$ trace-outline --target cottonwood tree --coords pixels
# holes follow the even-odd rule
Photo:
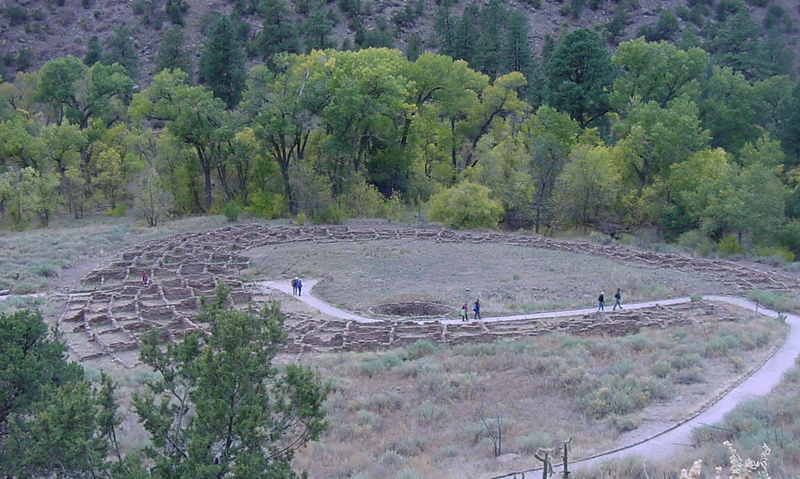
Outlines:
[[[584,228],[603,219],[605,213],[613,208],[618,196],[620,182],[620,174],[613,156],[613,150],[604,146],[579,145],[572,150],[569,161],[565,166],[556,183],[556,201],[559,206],[562,218],[566,224],[573,226],[580,226]]]
[[[172,195],[163,187],[161,178],[155,169],[151,167],[147,169],[135,178],[130,187],[134,200],[134,207],[136,214],[147,222],[148,226],[155,227],[168,216],[174,204]]]
[[[622,110],[636,99],[646,102],[655,101],[661,108],[665,108],[670,101],[684,95],[689,95],[691,99],[696,99],[699,92],[699,81],[706,72],[710,61],[708,53],[699,48],[679,49],[675,46],[664,41],[656,43],[637,38],[620,44],[612,60],[614,64],[620,67],[620,74],[614,83],[614,89],[610,99],[613,107],[617,110]]]
[[[32,167],[19,168],[11,168],[0,175],[0,199],[4,204],[6,214],[11,222],[12,228],[23,229],[34,216],[38,216],[43,226],[47,226],[56,206],[56,190],[59,182],[57,176],[50,174],[41,174]]]
[[[229,115],[225,107],[225,103],[206,88],[187,85],[188,77],[185,72],[178,70],[166,70],[158,73],[148,88],[134,97],[130,110],[132,117],[139,119],[156,119],[166,121],[166,129],[183,143],[194,149],[204,181],[204,193],[202,203],[198,207],[208,212],[212,205],[212,175],[221,159],[222,148],[233,132],[227,127]]]
[[[279,344],[285,340],[284,317],[275,303],[267,305],[261,312],[233,310],[228,305],[228,290],[218,286],[215,298],[204,306],[204,313],[197,319],[211,323],[210,335],[192,331],[179,343],[173,343],[162,349],[155,329],[141,338],[141,360],[160,374],[158,379],[150,383],[150,392],[134,396],[134,406],[152,440],[151,456],[154,464],[149,477],[175,479],[179,478],[258,477],[285,479],[300,477],[290,468],[294,452],[309,441],[315,440],[326,427],[323,403],[328,391],[313,371],[292,363],[279,370],[273,363]]]
[[[242,108],[249,115],[252,129],[263,150],[278,164],[286,198],[291,215],[298,212],[298,204],[292,181],[292,174],[304,161],[309,138],[321,121],[320,114],[329,101],[328,83],[330,75],[327,52],[315,51],[309,55],[284,57],[282,61],[283,73],[276,75],[265,66],[254,67],[250,72]]]

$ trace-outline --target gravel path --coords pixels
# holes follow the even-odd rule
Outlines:
[[[757,370],[711,401],[697,414],[681,422],[670,425],[648,438],[620,448],[590,457],[571,461],[571,471],[592,466],[607,460],[631,456],[639,457],[643,460],[661,459],[685,452],[691,445],[691,433],[694,428],[718,422],[739,403],[768,394],[779,382],[783,374],[794,366],[795,360],[800,354],[800,317],[792,314],[785,314],[789,330],[785,343]],[[330,316],[362,322],[373,322],[377,320],[347,312],[328,304],[313,296],[312,289],[318,280],[306,279],[304,283],[305,294],[293,297]],[[484,318],[484,322],[575,316],[594,313],[596,308]],[[742,298],[727,296],[704,296],[704,300],[729,304],[760,313],[769,317],[777,318],[779,313]],[[671,305],[691,302],[689,297],[623,305],[627,309],[650,308],[657,305]],[[292,294],[289,280],[261,282],[261,288],[269,288]],[[508,473],[491,479],[510,478],[519,479],[537,469]],[[457,323],[461,320],[440,320],[444,323]]]

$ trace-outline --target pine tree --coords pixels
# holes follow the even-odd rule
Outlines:
[[[96,35],[92,35],[88,41],[87,46],[87,50],[83,61],[87,66],[91,66],[96,63],[101,61],[103,51],[99,39]]]
[[[228,108],[232,108],[240,102],[245,83],[244,58],[241,45],[238,39],[238,33],[229,17],[223,16],[214,25],[204,46],[199,68],[199,80],[213,91],[214,96],[224,101]]]
[[[185,38],[183,28],[179,25],[174,25],[164,33],[155,62],[154,74],[166,69],[176,69],[189,73],[191,69],[191,62],[189,53],[185,48]]]
[[[584,127],[609,111],[608,91],[610,91],[615,78],[615,70],[608,52],[599,36],[589,29],[581,28],[566,35],[559,43],[548,60],[547,67],[548,89],[548,104],[568,114]]]
[[[521,72],[527,76],[533,62],[532,52],[528,43],[528,35],[527,20],[522,12],[518,10],[509,11],[507,32],[505,44],[505,57],[504,73],[515,71]]]
[[[274,56],[281,52],[296,53],[300,52],[297,27],[292,17],[291,13],[284,0],[268,0],[261,3],[261,9],[264,19],[261,30],[256,37],[251,48],[253,56],[257,56],[270,65]]]
[[[479,12],[478,7],[474,4],[470,4],[465,9],[461,17],[456,23],[456,28],[453,37],[453,57],[457,59],[462,59],[470,63],[474,62],[477,46],[477,41],[480,35],[478,28],[479,20]]]
[[[128,75],[132,78],[137,78],[139,73],[139,56],[134,45],[130,29],[126,26],[121,26],[115,30],[114,34],[106,51],[105,59],[103,63],[109,64],[118,63],[124,67]]]

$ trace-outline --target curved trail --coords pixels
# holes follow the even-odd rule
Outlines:
[[[692,429],[718,422],[740,402],[767,395],[779,382],[784,372],[793,367],[800,352],[800,317],[792,314],[785,314],[789,330],[785,341],[761,367],[747,376],[717,398],[695,415],[639,442],[589,457],[570,461],[572,470],[588,467],[607,460],[630,456],[637,456],[643,459],[663,459],[686,450],[690,447]],[[315,297],[311,291],[317,280],[310,279],[305,282],[305,291],[302,296],[292,297],[330,316],[361,322],[375,322],[375,319],[357,315],[335,307]],[[583,309],[499,317],[487,317],[481,321],[486,322],[573,316],[594,313],[596,308]],[[774,318],[778,317],[779,313],[745,299],[729,296],[703,296],[704,300],[730,304]],[[649,308],[658,305],[671,305],[691,302],[689,297],[623,305],[625,309]],[[260,286],[280,291],[292,296],[290,280],[261,282]],[[536,469],[514,472],[492,478],[520,478]],[[444,323],[460,323],[461,319],[439,320]]]

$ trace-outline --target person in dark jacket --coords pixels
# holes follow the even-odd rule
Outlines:
[[[615,300],[614,305],[612,310],[616,310],[617,306],[621,309],[623,309],[621,305],[621,291],[619,287],[615,292],[614,296]]]
[[[598,298],[598,311],[604,311],[604,292],[601,292]]]
[[[479,299],[476,299],[476,300],[473,307],[474,315],[474,319],[479,320],[477,319],[481,319],[481,309],[479,301]]]

